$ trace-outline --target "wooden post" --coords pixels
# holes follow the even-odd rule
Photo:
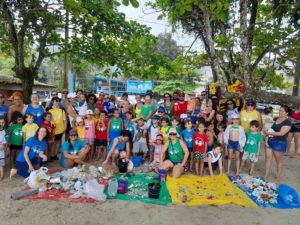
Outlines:
[[[68,90],[68,77],[67,79],[68,71],[68,47],[69,31],[69,12],[70,11],[66,10],[66,14],[65,29],[65,37],[64,59],[64,71],[63,84],[63,88],[64,90]]]

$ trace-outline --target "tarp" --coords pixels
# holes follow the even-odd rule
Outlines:
[[[159,182],[157,174],[150,174],[144,173],[146,174],[131,174],[127,176],[129,189],[127,193],[125,194],[117,194],[116,199],[131,201],[140,201],[146,203],[154,204],[163,205],[165,206],[170,204],[171,203],[171,199],[167,188],[165,183],[161,183],[160,197],[157,199],[149,198],[148,195],[148,184],[154,182]],[[119,179],[121,175],[115,175],[114,177],[115,179]]]
[[[234,204],[243,206],[248,207],[258,207],[246,194],[233,184],[230,181],[226,175],[223,175],[211,177],[201,177],[193,175],[185,175],[180,178],[175,179],[171,177],[167,177],[167,187],[171,196],[173,204],[182,204],[191,206],[196,205],[217,205]]]

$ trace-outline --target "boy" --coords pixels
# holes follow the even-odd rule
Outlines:
[[[25,118],[25,119],[27,123],[22,127],[23,139],[24,143],[31,137],[33,137],[38,129],[39,128],[37,124],[34,123],[34,115],[32,114],[27,114]]]
[[[108,138],[108,145],[111,142],[113,142],[115,138],[120,136],[123,128],[123,122],[121,118],[120,117],[120,111],[118,109],[114,109],[113,112],[113,116],[109,121],[108,130],[107,128]]]
[[[4,117],[0,117],[0,182],[3,179],[4,175],[5,157],[5,152],[7,147],[6,132],[4,128],[5,128],[5,121]]]
[[[186,129],[181,132],[181,136],[184,141],[185,142],[190,153],[190,170],[192,173],[193,169],[193,160],[194,156],[193,147],[194,142],[193,141],[193,136],[195,132],[192,128],[193,125],[191,120],[190,119],[186,119],[184,123]]]
[[[246,160],[250,160],[251,164],[249,175],[253,175],[254,171],[255,164],[258,160],[258,156],[260,148],[260,142],[264,141],[263,140],[263,136],[258,132],[260,126],[259,121],[256,120],[252,120],[250,123],[250,131],[246,133],[247,140],[244,149],[244,154],[243,154],[241,166],[240,170],[242,170],[242,166],[243,167]]]
[[[208,167],[210,176],[213,177],[213,171],[215,171],[218,167],[219,169],[220,174],[222,174],[223,170],[222,155],[223,147],[224,146],[220,143],[217,142],[213,144],[212,151],[208,152],[207,153],[204,162],[204,166],[207,167]]]
[[[159,124],[160,116],[156,114],[152,116],[151,124],[148,128],[149,136],[149,141],[150,143],[154,143],[156,140],[157,135],[160,134],[160,129]],[[150,145],[149,148],[150,158],[150,162],[152,162],[153,161],[154,153],[155,148],[154,145]]]
[[[172,125],[173,126],[169,127],[169,131],[171,128],[175,128],[178,134],[181,134],[181,126],[180,122],[181,122],[180,118],[179,118],[175,116],[175,117],[172,118]]]
[[[144,158],[143,158],[145,161],[148,151],[148,147],[146,142],[147,128],[145,121],[143,117],[140,117],[140,118],[132,120],[132,122],[134,122],[135,133],[135,135],[133,139],[133,151],[132,149],[133,155],[137,155],[141,150],[144,154]],[[137,122],[135,122],[136,121],[137,119]]]

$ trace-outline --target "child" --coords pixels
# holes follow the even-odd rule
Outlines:
[[[23,141],[23,136],[22,132],[23,122],[24,121],[23,116],[22,114],[18,112],[14,112],[13,115],[13,123],[9,126],[7,130],[9,135],[10,153],[10,169],[16,169],[15,162],[16,162],[16,158],[23,146],[22,147]]]
[[[97,123],[100,119],[100,113],[101,113],[100,109],[96,107],[94,110],[94,113],[92,117],[93,120],[95,125],[97,124]]]
[[[222,123],[218,125],[217,126],[218,133],[217,138],[217,142],[221,144],[223,147],[224,149],[224,132],[226,128],[226,124]]]
[[[162,119],[161,117],[161,125],[160,134],[162,134],[163,138],[163,143],[166,143],[168,140],[168,131],[170,128],[169,126],[169,122],[168,118],[163,117]]]
[[[110,118],[111,117],[113,113],[113,108],[114,110],[115,106],[110,100],[110,99],[108,95],[105,95],[104,98],[103,108],[106,112],[108,117]]]
[[[219,169],[220,174],[222,174],[223,170],[222,156],[223,146],[221,143],[215,142],[217,143],[214,143],[212,151],[208,152],[207,153],[204,162],[204,166],[207,167],[208,167],[210,176],[213,177],[213,171],[215,171],[218,167]]]
[[[186,112],[189,118],[190,118],[193,113],[194,115],[196,104],[195,98],[195,94],[194,92],[189,94],[190,100],[189,98],[187,106],[187,110]]]
[[[214,142],[216,136],[214,130],[214,123],[208,122],[205,123],[205,124],[207,128],[206,134],[208,138],[208,142],[207,151],[208,152],[212,150],[212,146]]]
[[[268,132],[268,131],[272,126],[274,124],[273,113],[273,109],[272,107],[268,107],[264,109],[264,113],[265,115],[263,118],[263,132]],[[267,145],[269,136],[266,136],[265,139],[266,145]]]
[[[76,127],[76,130],[78,134],[78,138],[80,141],[85,142],[85,129],[84,122],[82,118],[83,117],[78,116],[79,117],[76,117],[75,123]]]
[[[154,157],[153,161],[149,164],[149,172],[150,172],[158,168],[158,166],[160,163],[160,157],[163,146],[163,136],[160,134],[158,134],[155,141],[150,143],[150,145],[154,147]]]
[[[147,128],[144,118],[141,117],[137,119],[133,119],[132,122],[134,122],[135,134],[134,138],[133,139],[133,151],[132,149],[133,155],[137,155],[141,150],[144,154],[144,159],[145,161],[148,151],[148,147],[146,142]],[[137,121],[137,122],[134,121],[138,120]]]
[[[34,123],[34,118],[33,114],[27,114],[25,118],[25,119],[27,123],[22,127],[23,139],[24,144],[29,138],[34,136],[39,127],[38,126],[38,125]]]
[[[7,148],[6,132],[5,129],[5,121],[4,117],[1,117],[0,120],[0,181],[3,180],[4,175],[5,157],[5,152]]]
[[[205,123],[201,122],[199,122],[198,125],[198,131],[195,132],[193,136],[194,144],[194,153],[195,165],[196,175],[202,175],[204,164],[205,155],[207,150],[208,138],[205,132],[206,126],[205,128]]]
[[[109,121],[109,125],[107,130],[108,134],[108,144],[112,141],[117,137],[119,137],[123,128],[123,122],[121,118],[120,117],[120,111],[118,109],[114,109],[113,112],[113,116]]]
[[[84,120],[85,128],[85,133],[84,140],[85,138],[85,143],[89,148],[90,149],[89,154],[89,159],[91,160],[95,159],[94,143],[95,133],[95,126],[94,122],[92,118],[93,112],[92,110],[88,109],[86,112],[86,119]]]
[[[193,136],[195,132],[192,128],[193,125],[191,120],[190,119],[186,119],[185,122],[185,131],[184,129],[181,133],[181,136],[184,141],[186,144],[190,154],[190,170],[192,173],[193,169],[193,162],[194,158],[193,145]]]
[[[96,152],[97,154],[96,161],[99,161],[101,158],[103,152],[105,157],[105,155],[107,146],[107,135],[108,123],[109,123],[106,117],[106,113],[105,111],[101,111],[100,116],[100,120],[96,123],[95,136],[95,142]]]
[[[48,131],[47,148],[47,156],[48,162],[53,162],[53,160],[52,158],[54,157],[53,146],[55,138],[55,132],[54,134],[55,125],[52,121],[52,114],[49,112],[45,112],[43,116],[44,120],[40,125],[40,127],[45,127]]]
[[[250,132],[248,132],[246,133],[247,141],[244,149],[244,153],[242,159],[241,167],[240,170],[242,170],[242,168],[244,165],[245,161],[249,159],[251,163],[251,165],[249,175],[253,175],[254,171],[255,164],[258,160],[258,156],[260,148],[260,142],[264,141],[263,140],[263,136],[258,131],[260,126],[259,121],[255,120],[252,120],[250,123]]]
[[[245,146],[246,138],[245,133],[243,127],[239,125],[240,121],[240,117],[239,114],[233,114],[230,119],[234,122],[230,126],[229,124],[224,133],[224,142],[227,147],[228,153],[228,164],[227,171],[228,175],[230,173],[230,169],[233,153],[235,153],[236,163],[236,175],[239,175],[240,163],[240,154],[243,150],[244,144]]]
[[[175,128],[176,129],[178,134],[182,133],[181,132],[181,126],[180,122],[181,122],[180,118],[179,118],[175,116],[175,117],[172,118],[172,126],[170,127],[169,128],[168,132],[171,128]]]
[[[129,131],[130,131],[131,135],[130,141],[131,143],[133,142],[134,132],[134,125],[132,121],[133,117],[133,113],[131,111],[127,111],[129,112],[126,112],[126,120],[124,120],[124,129],[125,129]]]
[[[154,142],[155,142],[156,139],[158,134],[160,134],[160,129],[159,124],[160,116],[155,114],[155,115],[152,116],[151,124],[149,128],[148,127],[149,137],[149,143]],[[153,145],[149,145],[150,161],[153,161],[154,157],[154,150],[155,150]]]

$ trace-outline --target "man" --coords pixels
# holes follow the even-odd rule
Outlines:
[[[182,114],[186,114],[187,109],[187,105],[188,103],[189,102],[185,101],[185,93],[183,91],[179,91],[178,94],[178,101],[175,102],[172,108],[172,112],[174,116],[175,115],[179,118],[180,118]]]

